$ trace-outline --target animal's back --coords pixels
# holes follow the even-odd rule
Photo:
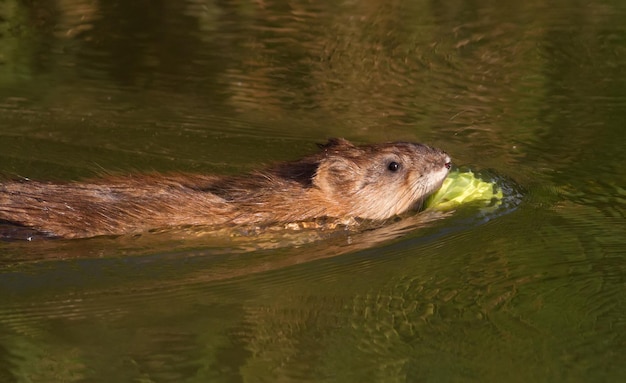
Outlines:
[[[92,182],[51,183],[26,180],[0,184],[0,219],[22,226],[36,228],[49,236],[69,238],[142,231],[151,228],[186,225],[213,225],[223,223],[234,208],[220,197],[199,190],[214,181],[215,177],[205,176],[171,176],[143,175],[139,176],[119,178],[111,177]]]

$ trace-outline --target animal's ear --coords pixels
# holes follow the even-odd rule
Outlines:
[[[320,161],[313,180],[313,184],[324,192],[334,194],[338,193],[349,194],[355,186],[356,182],[356,175],[358,172],[354,170],[358,165],[348,158],[337,156],[329,156]]]
[[[341,138],[330,138],[326,143],[322,144],[323,143],[317,144],[320,149],[327,151],[334,151],[349,148],[354,148],[354,145],[349,141],[345,139]]]

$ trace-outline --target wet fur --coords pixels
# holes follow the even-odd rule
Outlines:
[[[74,238],[139,232],[154,228],[193,225],[241,225],[283,223],[311,220],[322,217],[345,218],[385,219],[412,208],[440,186],[447,173],[450,159],[443,151],[425,145],[409,143],[395,143],[355,146],[343,139],[333,139],[320,147],[321,151],[297,161],[278,164],[265,170],[241,176],[225,176],[178,174],[168,175],[147,174],[125,177],[109,177],[82,182],[60,183],[47,183],[27,180],[0,183],[0,220],[54,237]],[[388,169],[390,161],[400,163],[400,170],[393,172]]]

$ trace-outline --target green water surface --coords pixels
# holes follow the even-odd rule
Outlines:
[[[110,172],[173,171],[233,174],[256,168],[262,163],[299,158],[330,137],[343,137],[358,142],[405,140],[424,142],[446,149],[457,166],[482,173],[504,186],[514,201],[496,212],[465,205],[446,215],[409,217],[361,232],[240,233],[234,236],[158,231],[136,236],[28,242],[0,242],[0,382],[626,382],[626,4],[616,0],[528,2],[387,0],[322,2],[310,1],[167,1],[7,0],[0,3],[0,176],[71,181]]]

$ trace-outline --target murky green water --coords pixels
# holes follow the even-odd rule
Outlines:
[[[614,382],[626,380],[626,130],[626,6],[620,1],[433,2],[415,1],[310,2],[306,1],[29,1],[0,1],[0,173],[7,177],[72,180],[105,172],[180,171],[237,173],[271,161],[297,158],[314,150],[314,144],[335,135],[361,142],[408,140],[430,143],[448,150],[457,165],[488,172],[523,195],[514,208],[484,217],[469,207],[423,225],[394,224],[362,233],[316,233],[228,237],[159,232],[136,237],[0,244],[0,381],[5,382],[463,382]]]

